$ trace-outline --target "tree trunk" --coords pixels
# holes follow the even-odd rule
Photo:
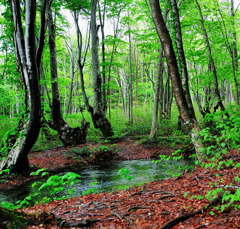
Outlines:
[[[127,109],[128,115],[128,119],[129,123],[133,123],[133,85],[133,75],[132,58],[132,48],[131,31],[130,22],[128,22],[128,29],[129,49],[129,61],[128,59],[129,66],[128,64],[129,69],[128,92],[128,105]],[[129,14],[129,12],[127,13]],[[127,16],[129,17],[129,15]]]
[[[70,77],[71,81],[69,91],[69,98],[68,98],[66,107],[65,111],[67,114],[71,114],[73,112],[72,105],[73,92],[74,86],[75,70],[75,57],[76,57],[73,52],[73,48],[71,43],[69,44],[66,42],[65,42],[67,47],[68,53],[70,57]]]
[[[102,81],[100,73],[99,63],[98,46],[99,41],[98,34],[98,30],[96,22],[96,18],[97,4],[98,0],[92,0],[91,3],[91,24],[92,46],[92,71],[93,77],[94,97],[94,101],[93,108],[91,114],[91,115],[95,128],[99,128],[102,132],[105,138],[107,138],[113,136],[113,133],[111,125],[109,121],[106,117],[105,111],[104,110],[105,104],[103,104],[102,91]]]
[[[182,35],[181,26],[179,16],[179,12],[176,0],[170,0],[171,4],[174,21],[175,32],[177,49],[178,50],[178,54],[180,65],[182,83],[184,92],[188,104],[190,115],[193,117],[191,118],[195,118],[195,114],[193,108],[192,100],[190,94],[188,80],[188,73],[186,60],[183,46]]]
[[[231,15],[233,22],[233,31],[232,35],[233,39],[232,44],[229,46],[233,48],[230,50],[230,54],[232,59],[232,65],[234,80],[236,90],[236,94],[235,98],[238,106],[239,104],[240,106],[240,86],[239,79],[237,79],[237,74],[239,67],[238,60],[239,62],[238,54],[237,41],[237,37],[235,25],[235,19],[234,0],[230,0],[231,6]]]
[[[200,20],[202,28],[203,34],[204,32],[204,36],[206,43],[207,49],[209,57],[210,65],[210,70],[212,71],[213,75],[215,91],[215,95],[217,96],[218,102],[216,106],[216,107],[220,106],[220,109],[223,111],[225,111],[225,107],[224,106],[220,95],[218,79],[217,75],[217,71],[214,60],[212,54],[212,52],[209,39],[208,36],[204,23],[204,20],[201,8],[198,2],[198,0],[195,0],[200,16]],[[229,115],[230,114],[226,113],[226,116],[229,117]]]
[[[49,11],[49,23],[48,29],[49,33],[49,40],[50,56],[51,74],[51,78],[52,84],[51,82],[52,90],[52,105],[51,109],[52,113],[52,122],[54,123],[48,123],[51,128],[55,129],[58,133],[59,137],[65,147],[66,146],[82,144],[86,143],[86,137],[89,126],[89,122],[88,124],[83,118],[81,128],[79,127],[73,128],[68,125],[63,118],[62,113],[60,98],[60,94],[58,89],[58,85],[57,62],[56,55],[55,32],[55,25],[53,21],[52,12],[51,8]]]
[[[176,56],[174,51],[172,42],[164,20],[162,14],[159,2],[158,0],[150,0],[152,10],[152,14],[156,29],[164,51],[166,57],[167,63],[171,78],[174,96],[182,119],[183,119],[185,127],[190,131],[191,138],[195,147],[198,156],[200,160],[202,156],[200,152],[201,145],[201,141],[198,141],[199,136],[198,135],[200,128],[198,124],[196,119],[191,116],[186,98],[184,92],[181,80],[177,62]]]
[[[105,40],[105,34],[104,30],[105,22],[106,4],[105,0],[104,3],[103,15],[101,15],[101,11],[99,1],[98,2],[98,8],[99,18],[101,34],[102,38],[101,46],[102,64],[103,62],[102,69],[102,102],[104,106],[104,109],[103,107],[105,114],[107,111],[107,93],[108,87],[106,83],[107,83],[106,76],[106,68],[105,61],[106,63]]]
[[[25,17],[26,21],[26,35],[24,38],[21,16],[21,9],[19,1],[11,1],[11,5],[12,9],[14,26],[15,26],[14,32],[14,36],[16,52],[16,56],[19,63],[26,90],[25,109],[25,115],[20,121],[15,133],[14,134],[10,134],[5,146],[5,153],[7,154],[2,155],[2,159],[0,162],[0,171],[10,167],[13,172],[24,174],[29,172],[28,153],[36,141],[40,130],[41,106],[39,84],[39,79],[36,61],[35,32],[36,6],[36,1],[32,0],[26,0],[26,13]]]
[[[170,75],[169,71],[166,71],[165,76],[166,74],[166,81],[164,87],[162,89],[163,93],[162,98],[160,110],[160,117],[164,119],[169,119],[171,116],[171,112],[173,92],[172,92]]]
[[[164,92],[162,91],[163,77],[163,50],[164,49],[160,48],[159,53],[158,71],[157,73],[156,80],[156,84],[154,96],[154,105],[152,121],[152,125],[150,134],[150,138],[156,138],[157,134],[157,122],[158,118],[159,106],[160,100],[161,102],[160,95]]]

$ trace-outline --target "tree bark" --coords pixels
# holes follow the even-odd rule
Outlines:
[[[130,21],[128,21],[128,33],[129,51],[129,55],[128,66],[129,70],[128,85],[128,105],[127,109],[128,115],[128,119],[129,123],[133,123],[133,71],[132,56],[133,56],[132,52],[133,52],[132,48],[131,31]],[[129,10],[128,12],[128,18],[129,16]]]
[[[237,73],[239,68],[238,59],[239,61],[238,54],[237,39],[237,35],[235,27],[235,19],[234,4],[234,0],[230,0],[231,6],[231,15],[233,22],[233,30],[232,34],[233,40],[231,45],[229,46],[233,48],[230,50],[230,54],[232,59],[232,64],[234,80],[236,91],[236,99],[237,105],[240,105],[240,86],[239,79],[237,79]]]
[[[186,60],[183,46],[182,35],[181,26],[180,21],[179,12],[176,0],[170,0],[174,21],[175,32],[177,49],[178,50],[178,54],[180,65],[182,83],[184,92],[187,102],[189,109],[190,114],[194,119],[196,118],[195,115],[193,108],[192,100],[190,95],[189,86],[189,80]]]
[[[53,21],[52,12],[50,8],[48,17],[49,21],[48,29],[49,33],[49,40],[50,56],[51,76],[52,96],[52,105],[51,109],[52,113],[52,122],[54,123],[48,123],[51,128],[55,129],[58,133],[59,137],[62,142],[64,146],[68,146],[82,144],[86,143],[86,137],[89,126],[89,123],[87,122],[83,119],[81,128],[79,127],[73,128],[68,125],[63,118],[60,99],[60,94],[58,89],[58,85],[57,62],[56,54],[55,33],[55,25]]]
[[[21,11],[20,2],[11,0],[11,3],[14,26],[15,26],[14,35],[16,54],[17,59],[19,63],[26,91],[25,108],[25,115],[20,122],[15,134],[10,135],[7,141],[8,145],[5,145],[6,154],[0,162],[0,171],[10,167],[13,172],[24,174],[29,172],[28,153],[36,141],[40,130],[41,106],[38,71],[36,61],[35,32],[36,8],[36,1],[32,0],[26,0],[26,13],[25,17],[26,23],[26,33],[24,38],[21,16]]]
[[[105,34],[104,29],[105,23],[106,5],[106,1],[104,1],[103,5],[104,3],[103,15],[101,15],[101,11],[99,1],[98,2],[98,8],[99,18],[101,34],[102,41],[101,44],[101,48],[102,64],[103,62],[102,69],[102,102],[104,106],[104,109],[103,107],[105,114],[107,111],[107,91],[108,87],[106,83],[107,83],[106,76],[106,64],[105,66],[106,59],[105,42]]]
[[[92,1],[91,18],[91,24],[90,28],[92,36],[92,66],[93,78],[94,98],[94,102],[93,106],[90,105],[88,97],[86,93],[85,86],[83,69],[85,64],[87,51],[89,47],[89,43],[87,41],[87,46],[84,54],[83,55],[82,34],[78,24],[78,20],[79,14],[75,11],[72,12],[73,17],[76,28],[77,39],[78,53],[77,63],[78,65],[80,77],[81,90],[83,95],[84,103],[88,112],[90,113],[95,128],[100,129],[103,134],[104,138],[112,137],[113,133],[110,123],[106,117],[105,112],[105,108],[106,104],[103,102],[105,101],[102,96],[102,82],[100,73],[98,51],[98,37],[97,33],[98,31],[96,23],[97,0]]]
[[[111,125],[109,121],[106,116],[104,109],[105,104],[103,104],[102,95],[102,81],[100,73],[99,62],[98,47],[99,41],[98,34],[98,30],[96,22],[96,18],[97,4],[98,0],[92,0],[91,3],[91,22],[92,54],[92,72],[93,76],[94,98],[94,102],[92,112],[90,113],[94,124],[95,128],[99,128],[102,132],[105,138],[112,137],[113,133]]]
[[[72,105],[73,107],[72,101],[73,97],[74,87],[75,70],[75,62],[76,54],[74,54],[73,49],[72,42],[69,42],[69,44],[66,42],[65,42],[68,53],[70,57],[70,78],[71,82],[70,83],[69,94],[69,98],[67,99],[65,112],[68,114],[71,114],[73,111]]]
[[[158,71],[157,73],[156,80],[156,84],[154,96],[154,104],[152,120],[152,124],[151,128],[150,137],[152,139],[156,138],[157,134],[157,123],[159,110],[159,106],[160,100],[161,102],[160,96],[163,92],[162,88],[163,84],[163,50],[164,49],[160,48],[159,53]]]
[[[173,47],[172,41],[170,37],[169,33],[164,20],[162,14],[161,8],[158,0],[150,0],[151,7],[152,11],[153,20],[160,40],[165,54],[169,71],[171,78],[174,96],[179,110],[180,115],[184,122],[184,124],[188,131],[190,131],[191,138],[195,147],[195,149],[198,155],[199,159],[201,159],[201,152],[200,154],[201,142],[197,140],[199,138],[198,134],[200,130],[199,126],[196,119],[191,116],[186,98],[184,92],[181,80],[179,71],[176,56]]]

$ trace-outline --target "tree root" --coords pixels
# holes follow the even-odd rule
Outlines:
[[[206,206],[201,208],[201,209],[198,210],[190,213],[184,214],[168,222],[162,227],[160,228],[163,229],[169,229],[181,222],[182,222],[197,214],[201,214],[206,210],[216,205],[221,201],[222,197],[221,195],[219,196],[218,196],[211,202]]]

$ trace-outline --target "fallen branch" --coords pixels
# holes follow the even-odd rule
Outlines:
[[[152,207],[151,206],[147,207],[141,206],[132,206],[134,207],[130,207],[127,211],[128,212],[134,211],[140,209],[151,209]]]
[[[163,196],[157,199],[158,200],[162,200],[168,198],[175,197],[175,195],[165,195],[167,196]]]
[[[100,221],[102,221],[97,219],[93,220],[90,220],[86,219],[88,220],[83,220],[80,222],[71,222],[63,221],[59,224],[59,228],[62,229],[60,228],[65,228],[80,227],[80,228],[87,227],[91,227],[93,223]]]
[[[206,206],[201,208],[201,209],[198,210],[190,213],[184,214],[168,222],[162,227],[160,228],[163,229],[169,229],[181,222],[186,220],[191,217],[197,214],[201,214],[206,210],[212,207],[213,206],[217,205],[220,201],[221,202],[222,197],[221,195],[217,197],[211,202]]]

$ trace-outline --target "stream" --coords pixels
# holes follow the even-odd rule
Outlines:
[[[73,196],[80,196],[86,194],[91,191],[95,193],[106,192],[127,188],[136,185],[141,185],[141,184],[157,180],[161,180],[172,177],[172,176],[181,173],[179,166],[185,163],[181,161],[163,161],[156,164],[149,160],[143,159],[145,160],[131,160],[118,162],[106,165],[107,166],[90,166],[84,169],[77,172],[75,171],[73,172],[80,174],[80,182],[70,187],[66,187],[66,193],[60,193],[65,195],[69,198]],[[23,200],[27,196],[36,192],[38,187],[31,188],[31,183],[26,184],[19,189],[5,192],[0,191],[0,201],[14,203],[18,200]],[[69,189],[73,188],[77,189],[73,195],[66,194]],[[122,173],[119,173],[119,170],[127,171],[128,180]],[[57,175],[63,175],[66,173],[61,173]],[[171,170],[171,175],[167,172]]]

